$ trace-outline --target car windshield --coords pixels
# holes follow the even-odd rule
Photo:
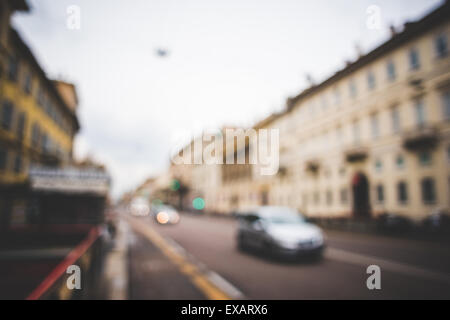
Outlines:
[[[287,208],[277,208],[264,208],[261,212],[261,217],[267,222],[271,224],[300,224],[305,222],[304,217],[295,210]]]

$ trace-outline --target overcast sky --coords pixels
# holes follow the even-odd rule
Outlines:
[[[297,94],[306,86],[305,75],[310,73],[317,82],[340,69],[346,60],[354,60],[356,55],[355,44],[366,52],[389,37],[389,25],[401,26],[405,21],[417,19],[442,1],[436,0],[371,0],[312,1],[294,0],[127,0],[28,0],[33,10],[30,14],[19,14],[14,17],[14,25],[25,39],[50,77],[62,79],[76,83],[80,100],[78,113],[83,128],[76,139],[75,154],[80,157],[90,154],[106,164],[114,178],[113,195],[117,196],[166,168],[173,139],[180,134],[215,128],[225,125],[250,125],[274,111],[283,109],[286,98]],[[77,5],[81,10],[81,30],[72,30],[67,27],[67,7]],[[381,29],[367,28],[367,8],[376,4],[381,10]],[[158,57],[154,51],[159,48],[167,48],[170,54],[165,58]]]

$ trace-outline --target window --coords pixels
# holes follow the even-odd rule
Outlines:
[[[305,207],[307,207],[308,203],[308,196],[305,192],[302,197],[302,205]]]
[[[32,90],[32,78],[30,72],[27,72],[24,77],[23,84],[23,90],[28,94],[30,94]]]
[[[388,80],[390,81],[394,81],[396,78],[396,72],[395,65],[393,61],[389,61],[387,64],[387,70]]]
[[[447,55],[448,51],[448,47],[447,38],[446,34],[443,33],[436,36],[435,41],[435,46],[436,54],[438,58],[444,57]]]
[[[425,109],[424,104],[422,100],[419,100],[415,102],[415,106],[414,107],[415,109],[416,123],[418,127],[422,127],[425,125],[426,121]]]
[[[432,163],[432,157],[430,153],[428,152],[421,152],[419,155],[419,161],[421,166],[430,166]]]
[[[377,173],[380,173],[381,172],[383,168],[383,164],[381,160],[379,159],[378,158],[375,162],[375,169]]]
[[[320,194],[319,192],[315,192],[313,196],[314,200],[314,202],[316,205],[320,204]]]
[[[35,148],[39,148],[40,133],[40,129],[38,125],[39,124],[34,124],[32,130],[32,144]]]
[[[332,191],[328,190],[326,193],[326,201],[328,206],[331,206],[333,201],[333,196]]]
[[[391,116],[393,133],[396,134],[400,132],[401,131],[400,114],[399,109],[398,107],[394,107],[391,112]]]
[[[447,149],[447,161],[450,165],[450,146],[448,146]]]
[[[25,117],[25,113],[21,112],[18,118],[17,131],[17,137],[20,139],[18,140],[22,140],[24,136],[25,123],[26,119]]]
[[[324,171],[324,176],[325,178],[329,178],[332,177],[332,172],[330,168],[326,168]]]
[[[367,76],[368,86],[369,90],[373,90],[375,88],[376,84],[375,76],[373,72],[371,71],[370,71]]]
[[[436,199],[435,186],[434,179],[430,178],[425,178],[421,180],[421,185],[422,199],[425,204],[430,204],[435,203]]]
[[[44,132],[42,135],[42,152],[44,153],[48,153],[50,152],[50,148],[51,142],[47,135]]]
[[[9,57],[8,66],[8,79],[11,81],[17,81],[18,73],[18,62],[16,58],[12,56]]]
[[[407,184],[404,182],[399,182],[397,186],[397,192],[398,202],[402,204],[403,204],[407,203],[408,199],[408,193]]]
[[[13,116],[13,107],[12,103],[8,101],[4,101],[2,111],[1,125],[3,129],[7,130],[11,130],[12,126]]]
[[[420,58],[419,53],[417,49],[411,49],[409,52],[409,61],[410,69],[412,70],[416,70],[420,68]]]
[[[337,135],[338,143],[341,144],[343,143],[343,130],[342,126],[339,126],[337,129]]]
[[[38,92],[38,99],[37,97],[38,102],[41,107],[44,107],[45,101],[45,96],[44,91],[42,87],[43,86],[40,86]]]
[[[343,188],[342,190],[341,188],[340,195],[341,203],[343,204],[347,204],[348,202],[348,190],[347,188]]]
[[[445,120],[450,120],[450,91],[446,91],[442,96],[443,112],[443,116]]]
[[[311,104],[308,106],[309,112],[312,118],[315,114],[315,105],[313,104]]]
[[[45,111],[50,118],[54,120],[54,109],[48,96],[47,95],[44,101],[44,105],[43,106]]]
[[[380,134],[379,129],[379,125],[378,116],[379,115],[375,114],[371,116],[371,125],[372,137],[373,139],[377,139],[378,138]]]
[[[338,88],[335,88],[334,91],[334,101],[336,105],[339,105],[341,101],[341,99],[340,92]]]
[[[398,155],[396,158],[396,167],[399,169],[404,169],[405,165],[405,161],[403,156],[402,155]]]
[[[378,203],[384,203],[385,198],[384,191],[384,186],[382,185],[378,185],[376,188],[376,198]]]
[[[5,170],[7,168],[7,164],[8,154],[6,149],[0,148],[0,170]]]
[[[357,89],[356,84],[354,80],[350,80],[349,85],[349,87],[350,97],[355,98],[357,94]]]
[[[360,142],[360,129],[358,121],[355,121],[353,124],[353,141],[355,145],[358,145]]]
[[[327,109],[328,105],[327,100],[325,96],[326,95],[322,95],[321,100],[322,109],[325,110]]]
[[[14,171],[15,173],[19,173],[22,172],[22,158],[20,154],[17,154],[14,161]]]

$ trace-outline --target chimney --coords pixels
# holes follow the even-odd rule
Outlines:
[[[394,37],[397,33],[397,31],[394,25],[390,25],[390,28],[389,26],[391,37]]]
[[[307,73],[306,75],[305,73],[305,77],[307,84],[308,82],[309,87],[313,87],[315,84],[314,80],[311,74]]]
[[[71,110],[71,111],[75,113],[78,106],[78,98],[76,88],[73,84],[59,80],[53,80],[53,82],[57,90],[66,104]]]
[[[362,48],[361,47],[359,43],[355,43],[355,50],[357,54],[358,59],[359,58],[363,56]]]

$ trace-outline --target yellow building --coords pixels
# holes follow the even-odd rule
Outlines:
[[[0,190],[2,194],[0,201],[0,211],[6,211],[11,207],[12,194],[20,194],[27,185],[27,177],[30,166],[35,165],[57,166],[70,163],[72,159],[73,138],[79,129],[79,124],[76,114],[77,98],[74,85],[63,82],[53,81],[48,78],[33,55],[16,30],[10,26],[10,17],[16,10],[29,11],[26,1],[10,0],[0,0],[0,7],[0,147]]]

